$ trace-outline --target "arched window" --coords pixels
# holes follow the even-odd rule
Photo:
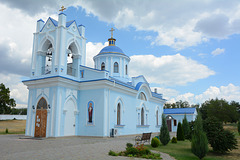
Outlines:
[[[141,113],[141,125],[144,125],[144,108],[142,106]]]
[[[156,112],[156,125],[159,125],[158,120],[158,109]]]
[[[37,105],[37,109],[47,109],[47,104],[46,100],[42,97],[39,101]]]
[[[128,68],[126,64],[125,68],[125,72],[127,76],[128,74]]]
[[[138,97],[138,99],[140,99],[146,101],[147,101],[147,99],[144,93],[142,92],[141,92]]]
[[[118,103],[117,108],[117,125],[120,125],[121,123],[121,107],[120,103]]]
[[[101,70],[105,70],[105,63],[103,61],[101,65]]]
[[[119,73],[119,69],[118,64],[116,61],[114,64],[114,73]]]

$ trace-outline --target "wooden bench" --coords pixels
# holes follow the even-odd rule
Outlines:
[[[150,145],[150,141],[152,132],[148,133],[143,133],[142,136],[136,136],[135,139],[135,145],[138,144],[142,144],[140,143],[144,144],[145,142],[149,142]]]

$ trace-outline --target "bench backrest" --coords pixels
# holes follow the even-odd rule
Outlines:
[[[142,136],[142,140],[149,140],[151,137],[151,133],[143,133]]]

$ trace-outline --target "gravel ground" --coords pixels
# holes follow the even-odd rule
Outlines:
[[[122,160],[127,159],[132,160],[134,159],[138,160],[142,160],[139,158],[118,157],[108,156],[109,149],[118,152],[125,150],[126,143],[128,142],[134,144],[134,140],[135,136],[129,136],[110,138],[104,138],[82,137],[70,137],[56,138],[38,139],[34,139],[28,138],[23,135],[0,135],[0,159],[3,160],[108,160],[117,159]],[[161,154],[164,160],[175,160],[167,154]]]

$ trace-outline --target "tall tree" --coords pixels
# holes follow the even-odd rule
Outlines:
[[[238,124],[238,132],[240,136],[240,119],[239,117]]]
[[[185,137],[184,136],[184,132],[182,127],[181,122],[178,122],[177,131],[177,140],[180,141],[184,141]]]
[[[233,133],[227,130],[225,130],[224,131],[222,122],[220,121],[215,117],[208,117],[204,122],[204,131],[206,132],[208,140],[211,145],[211,146],[213,149],[213,151],[223,153],[228,152],[232,150],[237,148],[237,141]]]
[[[0,86],[0,114],[7,114],[11,113],[11,108],[16,106],[15,100],[12,98],[10,98],[10,91],[8,87],[7,89],[3,83],[1,83]]]
[[[190,128],[189,124],[187,120],[186,114],[185,113],[184,118],[182,124],[182,126],[184,134],[185,139],[189,139],[190,138],[189,133],[190,135]]]
[[[198,113],[196,120],[195,120],[193,136],[192,135],[191,149],[192,153],[193,153],[200,159],[202,159],[207,154],[208,150],[208,142],[206,134],[203,130],[202,121],[201,115],[199,114]]]
[[[163,145],[167,145],[169,143],[170,139],[169,131],[168,130],[165,116],[162,114],[162,125],[160,131],[160,137],[159,135],[160,139],[160,140]]]
[[[237,122],[238,118],[238,115],[236,106],[229,104],[226,100],[222,99],[220,99],[220,100],[216,98],[217,99],[212,99],[204,102],[199,110],[201,113],[204,120],[209,117],[215,117],[221,121],[222,122]]]

